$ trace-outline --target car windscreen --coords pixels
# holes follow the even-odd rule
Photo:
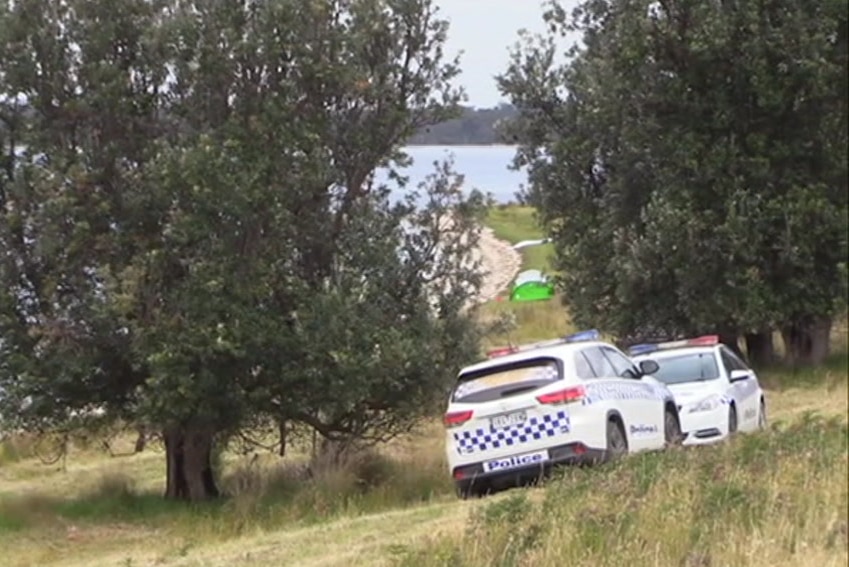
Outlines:
[[[464,403],[480,403],[508,397],[531,391],[559,380],[562,376],[562,367],[560,362],[551,358],[538,358],[496,366],[460,375],[452,396],[452,401]]]
[[[710,380],[719,378],[719,371],[714,354],[710,352],[704,352],[654,358],[660,369],[652,375],[657,379],[667,385]]]

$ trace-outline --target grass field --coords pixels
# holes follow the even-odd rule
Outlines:
[[[486,223],[493,231],[496,237],[514,244],[524,240],[539,239],[544,237],[543,231],[538,224],[533,207],[513,205],[502,205],[491,208],[487,216]],[[526,248],[521,251],[523,259],[523,269],[531,269],[550,270],[550,259],[554,249],[550,243]]]
[[[416,433],[357,456],[340,468],[318,467],[310,478],[303,475],[310,445],[304,440],[285,457],[243,455],[233,451],[224,455],[220,482],[228,496],[215,503],[189,506],[162,501],[164,458],[155,445],[139,455],[112,458],[91,443],[74,446],[65,465],[46,466],[32,456],[31,440],[21,439],[0,444],[0,547],[3,565],[124,565],[224,566],[270,565],[391,565],[416,566],[645,565],[694,567],[799,565],[815,567],[847,564],[849,413],[846,334],[836,333],[833,356],[826,367],[804,371],[774,370],[762,372],[771,424],[769,432],[740,436],[722,445],[632,456],[613,466],[565,470],[540,488],[511,490],[479,500],[457,501],[445,466],[442,428],[436,420],[422,424]],[[568,318],[546,318],[553,302],[515,305],[527,328],[518,332],[545,337],[569,328]]]
[[[845,565],[847,558],[847,358],[836,355],[828,367],[802,373],[769,373],[764,376],[772,425],[770,433],[744,436],[716,447],[635,456],[616,466],[567,471],[541,489],[514,490],[476,501],[457,501],[446,475],[439,423],[427,423],[413,436],[395,442],[339,470],[321,470],[315,479],[300,480],[297,473],[303,454],[280,460],[269,456],[250,466],[244,458],[229,456],[222,483],[232,496],[217,503],[188,507],[161,501],[162,455],[156,448],[132,457],[112,458],[92,450],[72,452],[64,472],[30,458],[8,459],[0,468],[0,544],[7,565],[349,565],[560,565],[564,564],[639,565]],[[504,554],[510,561],[495,561]]]

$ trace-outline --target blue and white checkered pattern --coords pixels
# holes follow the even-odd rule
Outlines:
[[[501,429],[492,429],[478,428],[454,433],[455,445],[459,454],[465,455],[488,450],[515,446],[569,432],[570,428],[569,416],[564,410],[551,414],[546,414],[539,417],[533,416],[521,424],[511,426]]]

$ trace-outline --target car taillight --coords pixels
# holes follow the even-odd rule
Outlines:
[[[460,425],[471,419],[473,412],[471,409],[466,411],[452,412],[444,414],[443,422],[446,427],[455,427]]]
[[[543,404],[558,404],[572,402],[580,400],[587,394],[583,386],[577,386],[537,396],[538,401]]]

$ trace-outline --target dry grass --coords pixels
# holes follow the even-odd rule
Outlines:
[[[775,427],[768,433],[740,436],[732,442],[715,446],[635,456],[618,464],[589,471],[572,468],[547,488],[542,502],[534,502],[518,491],[470,516],[465,532],[431,538],[419,547],[409,550],[402,564],[414,566],[445,565],[631,565],[679,565],[690,567],[721,565],[773,566],[778,565],[845,565],[847,561],[847,426],[845,415],[826,419],[809,417]]]
[[[505,316],[513,320],[515,327],[513,331],[488,338],[485,347],[491,347],[510,343],[518,344],[548,339],[569,334],[575,330],[571,322],[568,312],[561,302],[559,296],[555,296],[552,300],[523,303],[505,301],[491,302],[484,305],[481,314],[483,322],[491,322]]]
[[[849,410],[845,357],[820,371],[794,375],[786,372],[765,374],[771,418],[776,430],[768,434],[748,435],[718,447],[632,457],[618,467],[566,471],[563,479],[541,489],[514,490],[477,501],[457,502],[446,474],[440,425],[436,420],[423,424],[420,430],[375,452],[367,452],[338,469],[326,468],[307,480],[303,475],[303,456],[282,460],[270,456],[253,463],[230,454],[223,484],[233,495],[223,502],[191,507],[164,502],[159,496],[161,455],[153,451],[121,460],[91,453],[73,454],[64,473],[27,460],[0,466],[0,546],[5,552],[5,565],[472,565],[512,564],[493,560],[511,548],[515,565],[601,564],[672,565],[841,565],[846,563],[846,417]],[[808,418],[811,411],[837,419],[831,423]],[[747,502],[758,510],[757,519],[746,516]],[[516,526],[538,526],[539,534]],[[611,542],[605,533],[619,534]]]

